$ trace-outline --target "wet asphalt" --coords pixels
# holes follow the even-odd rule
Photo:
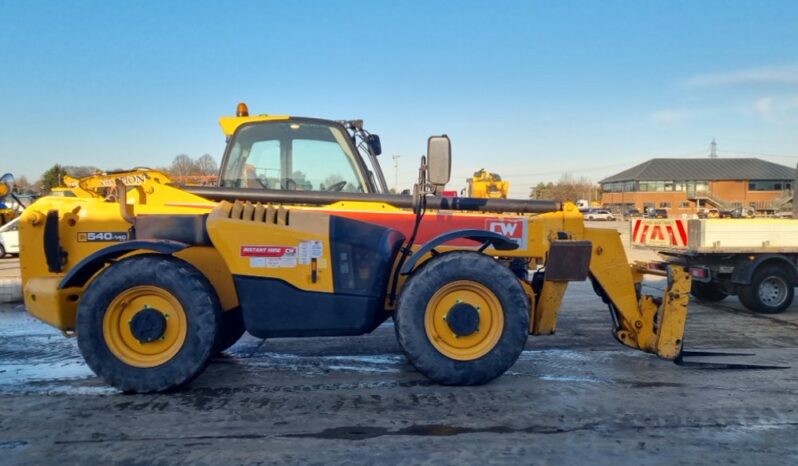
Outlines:
[[[610,333],[610,318],[606,308],[587,283],[574,283],[566,295],[556,336],[531,337],[519,361],[502,377],[481,387],[440,387],[429,382],[409,365],[397,344],[390,320],[371,334],[362,337],[260,340],[247,336],[214,361],[198,379],[180,392],[152,395],[124,395],[107,386],[83,364],[75,342],[25,314],[20,305],[0,305],[0,464],[197,464],[719,464],[797,464],[798,414],[795,410],[798,399],[798,305],[777,316],[751,314],[733,297],[714,305],[691,304],[685,340],[688,348],[735,350],[753,355],[732,357],[733,361],[793,367],[773,370],[711,370],[682,367],[618,345]],[[662,282],[647,282],[645,292],[659,293]]]

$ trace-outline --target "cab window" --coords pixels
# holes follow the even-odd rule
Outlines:
[[[249,124],[240,128],[231,143],[221,182],[221,186],[286,190],[366,192],[365,181],[349,142],[349,136],[343,129],[321,122],[277,121]]]

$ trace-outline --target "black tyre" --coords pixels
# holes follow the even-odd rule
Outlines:
[[[728,294],[721,290],[715,285],[711,283],[707,283],[692,281],[691,294],[698,300],[706,302],[717,302],[726,298]]]
[[[93,371],[111,385],[126,392],[148,393],[162,391],[182,386],[190,381],[204,370],[213,352],[221,319],[220,303],[213,288],[206,278],[190,264],[170,256],[145,254],[133,256],[116,262],[100,273],[88,287],[78,307],[77,334],[79,348],[86,362]]]
[[[6,253],[6,251],[3,245],[1,243],[0,245],[0,258],[1,258],[5,257]]]
[[[738,291],[739,300],[747,308],[755,312],[770,314],[780,313],[790,306],[794,297],[794,285],[789,275],[783,267],[771,265],[763,267],[755,273],[749,286],[741,286]]]
[[[526,343],[529,331],[529,302],[517,278],[511,271],[488,256],[474,252],[458,251],[440,255],[428,261],[404,284],[395,315],[395,328],[399,342],[411,363],[423,374],[437,383],[448,385],[475,385],[485,383],[499,376],[515,363]]]
[[[217,340],[214,349],[214,354],[222,352],[226,350],[233,345],[245,334],[245,329],[242,310],[239,306],[234,309],[222,312],[221,323],[217,336]]]

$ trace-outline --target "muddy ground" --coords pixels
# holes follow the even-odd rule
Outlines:
[[[226,354],[215,359],[205,373],[181,392],[155,395],[124,395],[105,385],[82,363],[75,341],[34,320],[15,305],[0,306],[0,464],[343,464],[550,464],[796,464],[798,460],[798,389],[798,304],[777,316],[752,315],[732,297],[711,306],[691,303],[685,344],[692,348],[734,349],[754,354],[734,360],[794,367],[774,370],[709,370],[683,367],[619,346],[611,336],[609,312],[585,282],[569,287],[556,336],[531,337],[522,356],[508,374],[481,387],[444,387],[431,384],[407,363],[396,342],[390,321],[370,335],[350,338],[287,339],[264,341],[246,336]],[[646,285],[647,292],[657,292],[663,283],[654,281]]]

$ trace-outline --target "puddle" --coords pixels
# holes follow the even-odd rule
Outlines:
[[[312,438],[338,440],[363,440],[385,436],[414,436],[445,437],[476,433],[495,433],[500,434],[523,433],[557,433],[566,432],[567,429],[545,426],[535,426],[517,429],[504,426],[491,426],[479,428],[474,428],[443,425],[415,425],[394,430],[382,427],[352,426],[331,428],[315,433],[290,434],[285,437],[300,438]]]
[[[282,353],[260,353],[253,357],[246,360],[248,365],[281,369],[307,371],[345,371],[365,373],[401,373],[406,363],[404,356],[384,354],[372,355],[357,355],[315,356],[306,356]]]
[[[31,393],[77,395],[103,395],[120,393],[115,389],[102,383],[83,362],[70,362],[58,364],[0,364],[0,393]]]
[[[16,385],[33,381],[45,381],[75,379],[81,379],[95,377],[93,373],[86,365],[80,362],[57,364],[0,364],[0,386],[9,385]]]
[[[584,361],[592,359],[590,355],[584,352],[569,350],[554,349],[552,350],[524,350],[520,355],[519,360],[524,361],[547,361],[547,358],[555,357],[562,359],[573,361]]]
[[[566,382],[596,383],[598,384],[603,383],[609,383],[608,381],[603,379],[590,377],[568,376],[561,376],[545,375],[537,378],[547,381]]]

